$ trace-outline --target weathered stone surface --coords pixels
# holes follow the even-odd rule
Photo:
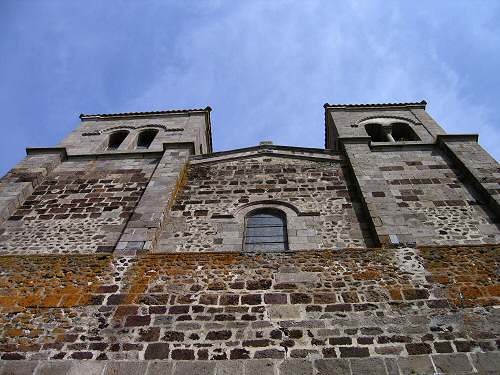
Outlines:
[[[131,375],[138,375],[146,373],[147,368],[148,366],[148,362],[121,361],[111,361],[106,363],[104,370],[103,375],[120,375],[124,374]]]
[[[215,369],[216,363],[212,362],[200,361],[196,361],[194,362],[178,362],[177,361],[173,375],[184,375],[188,374],[199,375],[215,375]]]
[[[351,370],[353,374],[366,375],[386,375],[386,367],[383,359],[379,358],[368,358],[366,359],[351,359],[350,362],[351,366]]]
[[[39,363],[38,361],[24,361],[0,361],[0,374],[5,375],[29,375],[33,374],[35,369]]]
[[[270,319],[277,320],[281,320],[300,319],[301,315],[301,308],[297,306],[281,305],[267,305],[267,311],[269,315]]]
[[[433,362],[437,371],[439,372],[446,373],[473,372],[472,366],[469,360],[465,354],[444,354],[442,355],[435,355],[431,356]]]
[[[318,274],[314,272],[294,272],[290,273],[277,273],[274,275],[276,283],[313,283],[318,281]]]
[[[479,372],[492,372],[497,371],[500,367],[500,353],[496,352],[488,352],[486,353],[475,353],[471,354],[471,359],[474,366]]]
[[[172,375],[173,367],[173,362],[161,361],[153,361],[149,362],[147,370],[146,375]]]
[[[284,360],[279,366],[279,375],[313,375],[313,367],[311,361],[305,360]]]
[[[252,360],[250,361],[246,361],[244,367],[245,374],[252,374],[273,375],[277,375],[276,368],[276,364],[271,360]]]
[[[432,374],[434,373],[434,369],[433,365],[429,356],[414,356],[412,357],[399,357],[397,361],[400,370],[402,375],[409,375],[413,374],[417,375]]]
[[[322,360],[316,360],[315,365],[318,375],[328,375],[332,374],[347,375],[351,375],[350,365],[348,360],[342,359],[324,359]]]
[[[126,115],[87,119],[64,144],[81,156],[57,148],[30,155],[0,181],[0,371],[24,371],[36,363],[40,372],[82,372],[137,373],[166,371],[217,371],[218,363],[241,364],[242,368],[256,366],[264,372],[320,371],[364,373],[426,373],[434,371],[494,371],[498,366],[498,308],[500,298],[498,208],[500,197],[498,165],[468,136],[446,136],[419,106],[396,106],[327,110],[327,127],[329,150],[267,146],[210,154],[209,111],[154,115]],[[378,118],[388,128],[401,126],[390,121],[404,121],[424,143],[403,141],[404,134],[395,134],[397,144],[367,144],[365,122]],[[277,227],[281,236],[286,232],[288,251],[280,252],[263,245],[259,252],[245,252],[245,238],[277,236]],[[281,210],[279,226],[267,226],[264,232],[249,224],[248,216],[260,210]],[[135,148],[142,130],[150,128],[158,131],[150,150]],[[105,149],[112,133],[121,126],[130,131],[117,150]]]

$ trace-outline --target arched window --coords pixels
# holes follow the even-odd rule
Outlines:
[[[405,123],[394,123],[391,125],[392,129],[392,135],[394,139],[396,142],[401,141],[420,141],[420,139],[409,125]]]
[[[288,244],[286,222],[286,215],[281,211],[276,209],[264,208],[255,210],[249,213],[245,220],[244,246],[244,250],[249,251],[281,251],[288,250]]]
[[[158,130],[154,129],[149,129],[141,132],[138,137],[137,144],[137,148],[140,149],[148,149],[156,136],[158,132]]]
[[[118,149],[118,148],[127,136],[129,132],[125,130],[121,130],[111,134],[109,138],[108,147],[109,150],[114,150]]]
[[[365,125],[365,129],[368,134],[373,142],[386,142],[387,138],[385,134],[381,125],[376,123],[370,123]]]

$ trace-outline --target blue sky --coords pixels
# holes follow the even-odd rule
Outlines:
[[[429,113],[451,133],[480,133],[480,144],[500,160],[500,135],[497,111],[500,95],[500,2],[496,1],[307,1],[134,1],[0,0],[0,107],[1,113],[0,176],[24,156],[26,147],[54,146],[79,123],[79,113],[106,113],[206,107],[211,105],[215,151],[254,145],[261,140],[272,140],[277,144],[324,147],[324,103],[390,102],[427,100]]]

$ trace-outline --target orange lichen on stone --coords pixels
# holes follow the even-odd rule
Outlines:
[[[11,337],[23,350],[30,351],[33,343],[42,335],[46,335],[46,331],[38,326],[46,321],[60,322],[57,328],[64,332],[74,327],[67,323],[75,313],[71,308],[89,303],[91,295],[102,282],[112,277],[109,267],[111,256],[107,255],[58,255],[56,256],[0,256],[0,337]]]
[[[402,300],[403,298],[400,289],[391,289],[393,288],[389,289],[388,290],[392,299],[395,300]]]
[[[500,303],[500,276],[497,271],[500,261],[500,246],[489,245],[481,246],[428,247],[420,249],[420,254],[424,260],[424,266],[430,273],[433,281],[444,286],[448,298],[454,305],[471,307],[476,306],[490,306]]]
[[[355,280],[377,280],[381,278],[381,273],[377,271],[373,270],[368,270],[363,272],[353,275],[353,276]]]

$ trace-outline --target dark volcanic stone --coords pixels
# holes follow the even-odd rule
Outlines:
[[[165,343],[151,343],[153,344],[148,344],[148,345],[145,352],[144,357],[146,360],[153,359],[167,359],[169,354],[169,345]]]

